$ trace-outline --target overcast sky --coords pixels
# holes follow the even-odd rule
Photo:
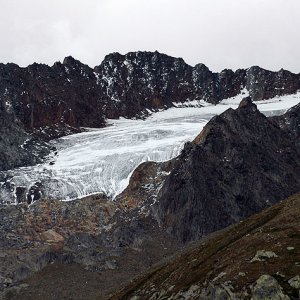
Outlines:
[[[22,66],[35,62],[42,62],[50,65],[66,56],[70,55],[93,67],[100,64],[106,54],[113,52],[125,53],[138,50],[157,51],[181,58],[191,65],[202,62],[215,72],[227,68],[245,68],[256,65],[273,70],[278,70],[283,67],[297,73],[300,73],[300,0],[0,0],[0,34],[1,39],[0,54],[0,62],[15,62]]]

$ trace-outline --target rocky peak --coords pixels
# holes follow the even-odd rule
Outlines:
[[[200,134],[194,139],[193,144],[195,145],[204,144],[207,148],[210,143],[210,150],[215,149],[215,153],[221,157],[227,154],[219,151],[224,148],[219,147],[222,143],[222,147],[227,147],[226,143],[236,139],[243,140],[243,143],[248,143],[249,137],[253,137],[254,134],[259,138],[258,132],[266,129],[262,128],[266,126],[267,118],[258,110],[256,105],[252,102],[250,97],[245,97],[240,103],[238,109],[234,110],[230,108],[223,113],[212,118],[208,124],[206,124]],[[219,142],[215,142],[217,138]]]
[[[34,64],[29,65],[27,68],[28,73],[33,77],[37,77],[49,73],[49,71],[50,67],[48,65],[44,64],[32,63]]]
[[[253,110],[253,107],[256,111],[257,110],[257,106],[252,102],[251,97],[247,97],[245,98],[240,102],[239,107],[240,108],[244,107],[243,108],[248,110],[250,109]]]
[[[111,53],[105,56],[105,57],[102,63],[101,64],[105,63],[106,62],[113,61],[117,62],[115,61],[120,61],[124,59],[124,55],[123,55],[118,52],[115,52]]]
[[[199,72],[205,73],[210,72],[211,72],[208,67],[204,64],[203,63],[199,63],[195,65],[194,68],[196,70]]]
[[[74,59],[72,56],[68,56],[64,58],[63,63],[65,65],[73,66],[76,65],[82,65],[82,63],[78,60]]]
[[[93,81],[88,84],[94,86],[94,78],[93,69],[89,67],[89,66],[82,63],[78,60],[74,59],[72,56],[68,56],[63,60],[63,64],[62,65],[64,74],[61,76],[65,78],[64,79],[74,80],[78,81],[76,82],[81,85],[84,81],[89,80],[90,80]]]

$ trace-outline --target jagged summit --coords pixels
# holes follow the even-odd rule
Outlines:
[[[257,109],[257,107],[253,102],[251,99],[251,97],[247,97],[245,98],[240,102],[239,107],[239,108],[244,107],[246,109],[253,109],[253,108]]]
[[[224,144],[228,138],[229,142],[231,138],[240,137],[244,136],[245,137],[249,134],[251,135],[254,128],[255,124],[259,127],[258,119],[263,125],[266,122],[267,118],[258,110],[256,105],[251,99],[251,97],[245,97],[240,103],[237,109],[235,110],[231,108],[227,109],[226,111],[219,115],[214,116],[204,127],[198,136],[193,140],[193,144],[197,145],[198,144],[208,143],[212,140],[215,145],[216,141],[215,138],[219,136],[219,142],[223,140]]]
[[[65,65],[71,65],[79,63],[81,64],[81,63],[80,61],[75,59],[71,56],[68,56],[64,58],[63,63]]]

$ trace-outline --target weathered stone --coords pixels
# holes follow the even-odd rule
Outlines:
[[[46,231],[40,234],[41,238],[41,239],[49,243],[57,243],[64,242],[64,237],[55,231],[51,229]]]
[[[199,299],[204,300],[235,300],[236,298],[233,292],[227,287],[223,285],[221,286],[216,286],[212,284],[209,284],[211,285],[207,288],[202,290],[200,295],[199,298]],[[193,299],[197,299],[195,296]],[[191,298],[187,298],[185,299],[189,299]]]
[[[278,256],[272,251],[262,250],[258,250],[253,258],[252,258],[250,262],[265,261],[266,259],[273,258],[277,258]]]
[[[281,287],[276,280],[272,276],[268,275],[262,275],[256,282],[256,283],[252,290],[252,300],[289,300],[290,298],[286,295],[283,292]]]
[[[288,282],[290,285],[292,287],[299,290],[300,288],[300,276],[298,275],[294,277],[289,280]]]

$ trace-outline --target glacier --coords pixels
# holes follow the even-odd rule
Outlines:
[[[229,108],[236,108],[246,93],[240,95],[222,101],[216,105],[201,102],[195,103],[186,103],[188,107],[172,108],[151,114],[146,120],[132,120],[120,118],[119,120],[108,120],[108,127],[99,129],[88,129],[84,132],[64,137],[51,142],[58,150],[50,154],[44,163],[35,166],[19,168],[5,172],[12,188],[9,192],[1,187],[4,183],[0,181],[0,198],[7,203],[16,203],[15,187],[24,187],[28,190],[37,182],[43,184],[43,198],[48,199],[71,200],[97,193],[102,192],[113,199],[117,195],[128,185],[130,176],[135,168],[141,163],[147,161],[165,161],[175,157],[179,154],[185,142],[193,140],[211,118]],[[260,111],[269,116],[281,114],[291,107],[299,103],[300,99],[300,93],[293,95],[277,97],[272,99],[256,102]]]

